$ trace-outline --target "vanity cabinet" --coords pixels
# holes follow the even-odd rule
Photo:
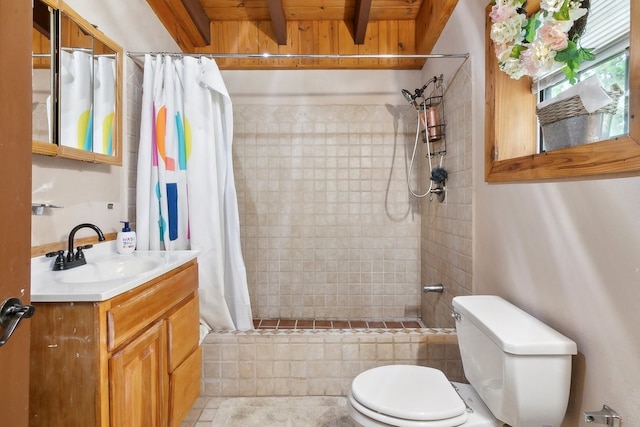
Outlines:
[[[199,345],[199,331],[197,262],[194,260],[132,290],[103,302],[68,302],[34,303],[38,314],[32,325],[30,400],[30,426],[65,426],[138,427],[179,426],[199,394],[201,373],[201,349]]]

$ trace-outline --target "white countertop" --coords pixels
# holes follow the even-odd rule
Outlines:
[[[104,301],[126,292],[194,259],[198,256],[199,252],[195,250],[181,251],[136,251],[131,254],[123,255],[117,254],[115,241],[95,244],[93,248],[85,250],[86,265],[63,271],[51,271],[55,259],[43,256],[32,258],[31,263],[31,302],[95,302]],[[107,280],[72,283],[67,283],[66,278],[74,276],[75,280],[87,271],[104,261],[112,263],[135,260],[139,261],[146,260],[153,264],[153,268],[128,277]]]

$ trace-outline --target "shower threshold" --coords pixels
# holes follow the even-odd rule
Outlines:
[[[344,320],[322,320],[300,319],[253,319],[254,329],[269,329],[273,330],[284,329],[377,329],[420,329],[425,327],[419,319],[410,320],[394,321]]]

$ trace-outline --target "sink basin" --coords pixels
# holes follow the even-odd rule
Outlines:
[[[86,265],[69,270],[59,272],[56,278],[56,282],[70,284],[83,284],[130,278],[144,273],[154,269],[162,263],[162,259],[151,257],[120,256],[102,259],[104,260],[89,261]]]
[[[195,250],[173,251],[137,251],[127,255],[118,254],[115,240],[96,244],[87,254],[87,265],[61,271],[53,271],[54,259],[43,255],[31,259],[31,302],[96,302],[105,301],[137,287],[189,262],[197,259],[199,251]]]

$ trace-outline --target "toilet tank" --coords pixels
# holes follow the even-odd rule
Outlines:
[[[496,296],[478,295],[454,297],[453,303],[459,347],[465,376],[495,417],[513,427],[559,427],[565,415],[569,396],[572,356],[577,353],[576,343],[517,307]]]

